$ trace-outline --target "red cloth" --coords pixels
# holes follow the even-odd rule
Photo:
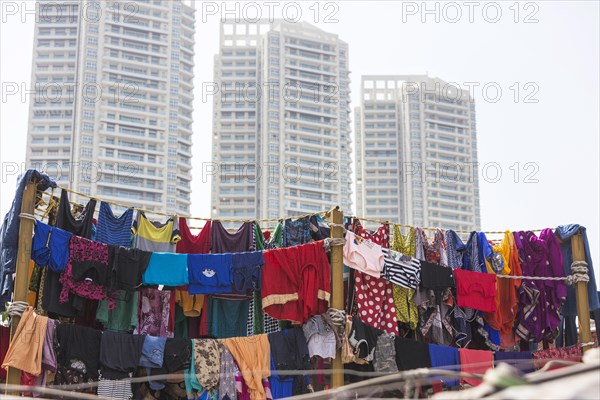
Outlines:
[[[185,218],[181,217],[179,220],[179,228],[181,240],[178,241],[176,247],[176,252],[180,254],[206,254],[210,252],[211,242],[211,221],[207,221],[203,228],[197,236],[193,235],[188,226]]]
[[[361,321],[368,325],[386,332],[395,336],[399,336],[398,325],[396,319],[396,311],[393,296],[393,291],[391,283],[381,278],[376,278],[358,271],[354,271],[355,281],[355,299],[358,309],[358,315]]]
[[[263,310],[272,317],[281,320],[287,320],[299,323],[303,323],[315,315],[323,313],[328,309],[330,297],[331,275],[329,260],[323,246],[323,240],[302,245],[266,251],[264,255],[264,265],[262,273],[262,282],[261,293]]]
[[[565,348],[558,348],[536,351],[532,353],[534,361],[534,367],[537,369],[544,367],[547,362],[554,360],[564,360],[568,361],[581,362],[582,349],[579,345],[569,347]],[[550,368],[552,369],[556,369],[561,367]]]
[[[10,341],[10,328],[0,326],[0,360],[4,360],[9,347]],[[7,372],[4,368],[0,368],[0,379],[5,380],[7,376]]]
[[[461,372],[476,374],[484,374],[489,369],[493,367],[493,352],[485,350],[475,350],[460,348],[459,351],[459,356],[461,367]],[[466,378],[461,378],[461,383],[466,383],[472,386],[476,386],[480,384],[482,380],[464,377]]]
[[[459,269],[454,269],[458,306],[471,308],[486,312],[496,312],[496,306],[495,297],[496,295],[496,278],[495,274],[490,274],[475,272]]]

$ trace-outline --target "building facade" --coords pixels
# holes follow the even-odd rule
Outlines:
[[[472,230],[480,228],[480,217],[475,104],[468,91],[452,86],[440,79],[422,75],[400,76],[363,76],[361,83],[361,106],[355,109],[355,128],[356,134],[355,157],[356,167],[357,215],[417,226],[436,227],[459,230]]]
[[[97,0],[75,1],[43,1],[37,3],[31,84],[35,92],[31,101],[26,159],[27,165],[43,170],[57,179],[58,183],[82,193],[154,211],[189,214],[191,187],[191,164],[194,61],[195,10],[193,2],[148,0],[106,2]]]
[[[349,212],[352,202],[351,195],[350,100],[348,57],[348,45],[336,35],[328,33],[309,24],[275,21],[271,23],[225,23],[221,25],[220,52],[215,58],[215,82],[217,93],[214,97],[213,132],[212,216],[216,218],[271,218],[322,211],[338,205]]]

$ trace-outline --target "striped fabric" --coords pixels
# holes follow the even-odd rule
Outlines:
[[[128,400],[133,398],[131,383],[131,379],[129,378],[124,379],[120,380],[113,380],[105,379],[101,377],[98,382],[97,394],[100,398],[104,399],[119,400]]]
[[[120,217],[115,216],[109,204],[102,202],[100,205],[98,220],[95,236],[95,241],[111,245],[129,247],[131,246],[131,231],[133,216],[133,209],[128,209],[122,213]]]
[[[417,259],[395,251],[384,248],[381,249],[384,255],[384,265],[382,275],[383,278],[397,285],[407,288],[416,290],[420,281],[420,261]]]

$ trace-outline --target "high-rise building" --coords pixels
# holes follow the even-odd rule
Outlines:
[[[322,211],[338,205],[349,212],[352,203],[350,174],[351,170],[348,45],[335,34],[328,33],[309,24],[276,21],[268,23],[225,23],[221,24],[220,51],[215,58],[215,88],[213,123],[213,148],[212,217],[269,218]]]
[[[356,170],[357,214],[411,225],[439,227],[458,230],[471,230],[480,228],[479,187],[478,183],[476,121],[475,104],[468,91],[452,86],[440,79],[422,75],[407,76],[363,76],[361,84],[361,105],[355,109],[356,144],[355,148]]]
[[[155,211],[188,214],[190,202],[195,14],[194,2],[177,0],[102,1],[98,0],[72,1],[42,1],[37,3],[32,72],[32,86],[35,91],[31,100],[27,147],[27,164],[46,171],[60,183],[82,193]]]

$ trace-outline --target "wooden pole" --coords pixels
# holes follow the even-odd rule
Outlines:
[[[29,262],[31,257],[32,235],[34,221],[28,218],[21,218],[19,224],[19,231],[16,270],[14,282],[14,301],[23,301],[27,302]],[[21,213],[33,215],[35,208],[35,201],[37,182],[29,182],[25,187],[22,198],[21,207]],[[20,385],[20,370],[13,368],[9,368],[7,376],[7,384]],[[11,343],[20,320],[20,316],[13,316],[11,324]]]
[[[332,282],[331,307],[342,310],[344,309],[343,263],[343,251],[342,246],[332,246],[331,251]],[[344,385],[344,368],[341,356],[341,349],[338,349],[332,365],[332,387],[336,388]],[[342,225],[343,223],[343,215],[338,206],[332,210],[330,217],[333,224],[338,224],[341,226],[331,226],[331,238],[343,238],[344,236]]]
[[[577,309],[579,329],[582,343],[588,343],[592,342],[592,338],[590,324],[590,317],[587,281],[580,281],[575,284]],[[571,242],[573,258],[573,262],[578,261],[585,261],[585,251],[582,233],[578,233],[571,238]],[[591,348],[593,346],[588,345],[583,347],[584,352]]]

